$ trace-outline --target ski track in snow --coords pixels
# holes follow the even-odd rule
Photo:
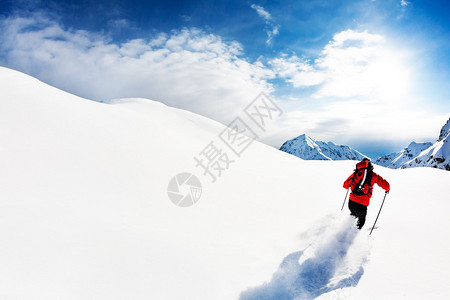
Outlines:
[[[271,281],[254,288],[249,289],[241,293],[240,300],[252,300],[256,299],[277,300],[283,299],[288,300],[313,299],[330,292],[348,287],[356,287],[364,272],[364,267],[369,255],[369,240],[366,230],[358,231],[355,225],[355,221],[352,217],[335,215],[329,216],[316,227],[309,230],[299,237],[309,245],[304,250],[293,252],[286,256],[272,277]]]

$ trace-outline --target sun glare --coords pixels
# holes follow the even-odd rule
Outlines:
[[[382,98],[381,100],[385,100],[391,102],[401,102],[407,99],[410,91],[411,81],[411,70],[407,67],[401,54],[396,53],[394,50],[384,50],[380,55],[377,60],[372,63],[368,71],[368,78],[373,84],[374,94]]]

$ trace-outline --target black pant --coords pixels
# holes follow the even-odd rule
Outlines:
[[[363,205],[353,201],[349,200],[348,206],[351,212],[351,215],[357,218],[358,219],[357,224],[358,229],[360,229],[364,226],[367,212],[367,206]]]

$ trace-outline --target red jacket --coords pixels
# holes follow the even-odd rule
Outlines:
[[[367,206],[369,205],[370,199],[372,195],[372,190],[375,183],[385,190],[388,191],[390,190],[390,184],[384,179],[379,175],[374,172],[373,172],[371,181],[370,182],[370,187],[368,193],[365,195],[357,195],[352,192],[349,198],[350,200],[361,204]],[[354,174],[353,174],[348,177],[348,179],[344,182],[343,187],[346,189],[350,188]]]

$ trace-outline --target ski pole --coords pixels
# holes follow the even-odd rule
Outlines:
[[[342,206],[341,211],[343,210],[346,200],[346,199],[348,195],[349,189],[347,189],[347,191],[346,195],[344,199],[344,202]]]
[[[386,190],[385,195],[383,199],[382,204],[379,211],[373,226],[371,230],[369,235],[371,235],[372,232],[375,227],[377,221],[379,216],[385,200],[387,193],[388,195],[388,190],[387,192]]]

